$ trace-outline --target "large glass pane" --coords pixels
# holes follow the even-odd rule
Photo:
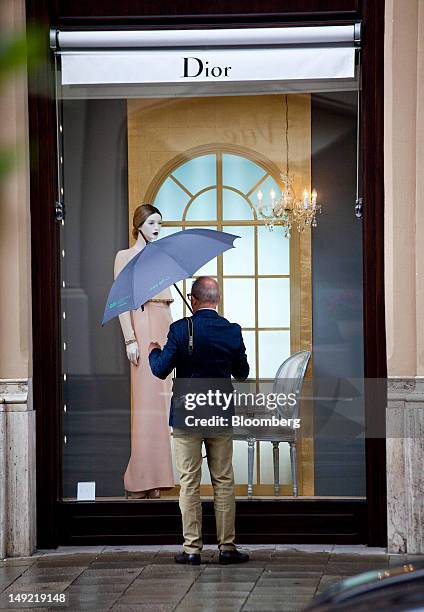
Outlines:
[[[117,253],[135,255],[132,227],[134,211],[155,192],[154,204],[163,212],[162,238],[192,227],[219,228],[240,236],[231,250],[207,263],[194,274],[214,276],[223,288],[223,315],[242,326],[250,369],[251,388],[259,389],[258,377],[272,380],[282,362],[295,352],[308,349],[313,357],[307,374],[312,386],[324,378],[363,377],[362,272],[362,231],[352,212],[356,183],[356,91],[293,94],[273,93],[203,96],[192,87],[190,96],[173,99],[161,84],[161,97],[144,93],[143,102],[132,94],[121,98],[111,89],[105,99],[94,89],[89,100],[80,88],[78,98],[63,100],[63,114],[64,190],[67,215],[61,230],[62,349],[64,405],[60,406],[63,428],[63,498],[75,499],[78,483],[95,482],[96,499],[123,498],[125,485],[124,477],[132,453],[140,451],[150,467],[162,466],[164,456],[174,444],[167,427],[170,400],[163,406],[164,423],[160,445],[157,426],[144,427],[138,444],[137,422],[142,410],[154,407],[155,415],[163,396],[150,390],[156,382],[145,359],[150,340],[165,343],[170,321],[190,314],[173,286],[169,287],[174,302],[169,307],[164,302],[133,311],[128,315],[141,347],[143,380],[136,380],[127,355],[128,348],[118,318],[101,327],[105,299],[112,284]],[[356,432],[338,386],[334,385],[334,397],[317,393],[308,416],[314,435],[313,451],[301,452],[308,466],[300,494],[313,489],[316,495],[361,495],[365,494],[364,443],[351,435]],[[294,216],[291,242],[284,237],[282,227],[275,226],[271,233],[243,196],[253,189],[248,199],[256,209],[259,188],[268,202],[272,188],[280,198],[279,172],[285,172],[286,136],[289,143],[290,170],[294,175],[299,198],[304,185],[316,188],[323,211],[317,218],[317,227],[298,233]],[[259,472],[254,495],[273,495],[274,468],[271,443],[258,441],[256,459]],[[233,465],[239,492],[245,490],[247,479],[247,442],[236,441]],[[280,480],[286,494],[291,484],[290,460],[286,443],[280,445]],[[153,308],[166,312],[166,322],[138,328],[140,314]],[[201,495],[211,495],[210,477],[204,465]],[[177,499],[178,489],[160,485],[162,497]],[[192,278],[177,283],[184,295],[191,290]],[[361,403],[354,425],[360,428],[364,414]],[[174,461],[171,467],[171,485],[178,482]],[[284,133],[287,104],[289,116],[289,133]],[[340,431],[348,432],[347,441],[339,438]]]
[[[189,200],[189,197],[169,176],[160,188],[155,198],[153,203],[161,212],[164,221],[175,221],[180,219]]]
[[[173,172],[173,176],[178,179],[191,194],[194,195],[199,191],[205,188],[216,184],[216,155],[203,155],[198,157],[195,157],[182,165]]]
[[[290,331],[259,331],[259,374],[260,378],[274,378],[277,371],[282,362],[290,356]]]
[[[261,226],[258,229],[258,270],[260,275],[288,275],[290,272],[290,240],[284,237],[282,228],[277,226],[271,232],[267,227]]]
[[[255,186],[266,173],[266,171],[255,162],[245,157],[229,154],[223,154],[223,185],[231,186],[246,194]]]
[[[259,307],[259,327],[290,327],[290,283],[289,279],[273,279],[259,279],[258,283]]]
[[[243,327],[255,327],[255,304],[254,279],[224,279],[224,314],[227,319],[232,322],[236,322]]]
[[[254,218],[253,212],[248,200],[238,193],[228,188],[223,188],[223,218],[226,220],[250,220]]]
[[[235,248],[224,253],[223,260],[223,265],[224,275],[254,275],[255,267],[254,256],[255,252],[254,241],[254,228],[246,226],[231,226],[222,228],[227,232],[240,236],[235,242]]]
[[[201,221],[216,220],[217,210],[217,194],[216,189],[209,189],[198,196],[192,201],[187,211],[186,218],[187,221]]]

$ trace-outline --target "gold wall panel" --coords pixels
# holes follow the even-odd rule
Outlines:
[[[216,145],[228,150],[247,152],[252,159],[267,160],[267,166],[278,181],[278,172],[285,172],[286,148],[285,130],[286,112],[285,95],[258,95],[254,96],[231,96],[188,98],[132,99],[127,101],[128,124],[129,220],[130,235],[128,242],[132,243],[131,233],[133,212],[140,203],[151,201],[160,185],[170,171],[185,160],[206,151]],[[291,303],[291,351],[311,350],[312,342],[311,234],[310,229],[300,234],[293,228],[290,249]],[[290,171],[297,177],[294,186],[297,196],[301,197],[305,187],[311,189],[311,100],[309,94],[290,94],[289,99],[289,155]],[[310,496],[314,494],[314,478],[313,413],[311,408],[306,411],[301,406],[302,428],[309,436],[298,441],[299,494]],[[257,484],[254,490],[256,494],[268,494],[268,485]],[[311,376],[311,365],[306,376]],[[289,492],[284,485],[284,494]]]

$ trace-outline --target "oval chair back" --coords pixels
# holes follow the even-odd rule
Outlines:
[[[283,418],[298,418],[299,408],[299,400],[306,371],[311,355],[310,351],[300,351],[290,356],[282,363],[277,372],[274,380],[273,393],[283,393],[288,397],[290,393],[294,395],[296,400],[294,405],[288,401],[284,407],[277,402],[277,410]]]

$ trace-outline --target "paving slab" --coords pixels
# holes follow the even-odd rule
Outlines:
[[[83,610],[155,612],[257,612],[290,611],[303,610],[313,597],[341,579],[361,572],[385,568],[390,564],[407,563],[411,556],[389,555],[365,547],[301,546],[258,545],[242,547],[252,555],[249,564],[230,566],[219,566],[216,546],[205,547],[201,566],[183,566],[174,564],[174,553],[181,550],[181,546],[169,547],[105,547],[62,549],[51,555],[46,551],[34,558],[7,560],[0,564],[0,610],[12,609],[6,595],[19,592],[52,593],[65,592],[66,603],[48,606],[49,610],[65,609],[74,611]],[[42,605],[38,604],[37,610],[42,610]]]
[[[330,545],[322,544],[324,545],[318,544],[311,544],[299,545],[293,544],[291,545],[276,545],[276,551],[282,551],[310,553],[326,552],[328,553],[332,551],[335,545],[329,544]]]
[[[111,609],[114,612],[172,612],[176,607],[172,604],[137,604],[133,605],[129,604],[125,604],[123,605],[119,603],[114,605]]]
[[[105,547],[101,554],[95,555],[103,559],[113,558],[114,560],[118,555],[119,558],[126,557],[133,557],[135,558],[141,555],[155,555],[162,550],[162,547],[142,546],[141,545],[136,547],[116,547],[116,551],[111,547]]]
[[[36,557],[26,557],[24,558],[18,557],[16,558],[8,558],[1,560],[0,561],[0,568],[2,567],[19,566],[30,566],[36,563],[37,559]]]
[[[334,545],[332,551],[333,553],[340,554],[345,553],[349,554],[369,556],[378,554],[379,555],[386,555],[387,552],[385,548],[375,547],[368,547],[365,545]]]
[[[39,567],[63,567],[82,566],[87,567],[91,562],[95,560],[96,556],[91,554],[80,554],[72,556],[70,555],[44,556],[36,560],[36,565]]]

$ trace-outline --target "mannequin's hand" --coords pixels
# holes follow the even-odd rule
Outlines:
[[[128,345],[127,344],[126,350],[127,356],[129,360],[133,365],[137,365],[138,364],[139,356],[139,347],[137,342],[134,342]]]
[[[151,342],[149,345],[148,349],[149,353],[156,348],[161,349],[161,347],[159,343],[155,342]]]

